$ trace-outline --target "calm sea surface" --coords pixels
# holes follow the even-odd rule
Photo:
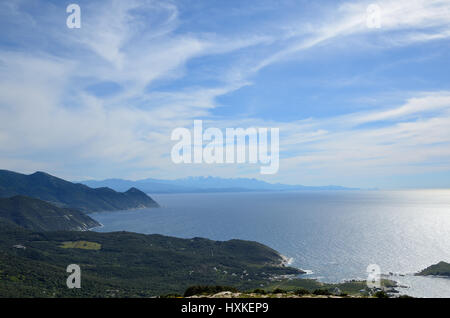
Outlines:
[[[368,264],[378,264],[384,274],[392,271],[394,279],[409,287],[400,289],[402,293],[422,297],[450,297],[450,279],[443,278],[417,277],[411,274],[440,261],[450,262],[450,190],[413,190],[409,191],[327,191],[305,192],[249,193],[180,194],[151,195],[163,208],[97,213],[91,215],[104,225],[96,231],[106,232],[122,230],[149,234],[155,233],[185,238],[202,237],[218,240],[239,239],[258,241],[271,247],[293,260],[291,265],[313,272],[303,277],[316,278],[322,281],[333,282],[349,279],[365,279]]]

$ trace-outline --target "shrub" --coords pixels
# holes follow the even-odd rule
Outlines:
[[[389,296],[383,291],[377,291],[374,295],[374,297],[379,298],[389,298]]]
[[[262,289],[255,289],[254,291],[253,289],[253,293],[258,294],[266,294],[266,291]]]
[[[296,289],[294,292],[294,294],[301,296],[304,295],[310,294],[310,293],[307,289],[301,288],[300,289]]]
[[[160,298],[176,298],[183,297],[179,294],[175,293],[171,293],[169,294],[161,295]]]
[[[279,288],[275,288],[272,292],[273,294],[284,293],[285,293],[285,291]]]
[[[313,294],[316,295],[331,295],[331,294],[328,290],[324,289],[318,289],[314,290]]]

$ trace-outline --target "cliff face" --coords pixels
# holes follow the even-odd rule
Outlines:
[[[34,231],[56,231],[67,230],[72,231],[79,230],[84,231],[97,226],[101,226],[98,222],[94,220],[87,215],[77,210],[65,208],[59,208],[43,201],[23,196],[15,196],[13,197],[0,199],[0,218],[9,222]]]
[[[73,208],[86,212],[90,212],[120,210],[139,208],[145,208],[158,207],[158,204],[150,197],[138,189],[133,188],[125,192],[117,192],[106,187],[94,189],[85,185],[72,183],[42,172],[37,172],[30,175],[26,175],[4,170],[0,170],[0,198],[10,197],[16,195],[22,195],[50,202],[58,206]]]

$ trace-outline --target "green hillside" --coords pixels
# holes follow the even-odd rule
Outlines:
[[[440,276],[446,276],[450,277],[450,264],[442,261],[438,263],[430,266],[418,273],[418,275],[427,276],[427,275]]]
[[[182,239],[157,235],[147,235],[125,232],[103,233],[89,232],[34,232],[0,221],[0,297],[28,296],[33,297],[140,297],[174,293],[183,294],[187,287],[194,285],[226,285],[246,289],[259,287],[263,283],[269,283],[274,276],[301,273],[298,269],[281,266],[281,256],[271,248],[255,242],[236,240],[222,242],[199,238]],[[78,264],[82,270],[81,289],[68,289],[65,284],[67,276],[66,267],[70,264]],[[83,241],[88,243],[75,243]]]
[[[106,211],[150,207],[158,207],[158,205],[154,200],[144,193],[136,188],[132,188],[125,192],[117,192],[106,187],[94,189],[85,185],[72,183],[43,172],[37,172],[31,175],[27,175],[5,170],[0,170],[0,199],[17,195],[21,195],[35,198],[61,206],[73,208],[86,212]]]
[[[43,201],[23,196],[15,196],[10,198],[4,198],[0,199],[0,218],[7,220],[10,222],[31,230],[37,231],[80,230],[84,231],[101,225],[97,222],[84,213],[77,210],[65,208],[59,208],[53,205]]]

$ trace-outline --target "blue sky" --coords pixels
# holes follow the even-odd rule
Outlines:
[[[66,28],[66,8],[70,1],[2,1],[0,9],[0,168],[28,173],[41,170],[72,180],[115,177],[137,179],[150,177],[171,179],[189,176],[253,177],[272,182],[312,185],[334,184],[357,187],[403,188],[450,188],[450,0],[346,1],[257,0],[253,1],[76,1],[81,9],[81,29]],[[196,165],[177,165],[171,162],[171,131],[177,127],[192,127],[194,119],[203,119],[205,127],[276,127],[280,129],[280,169],[276,175],[259,175],[259,165],[250,164]],[[368,28],[367,9],[370,4],[379,5],[381,17],[381,28]]]

